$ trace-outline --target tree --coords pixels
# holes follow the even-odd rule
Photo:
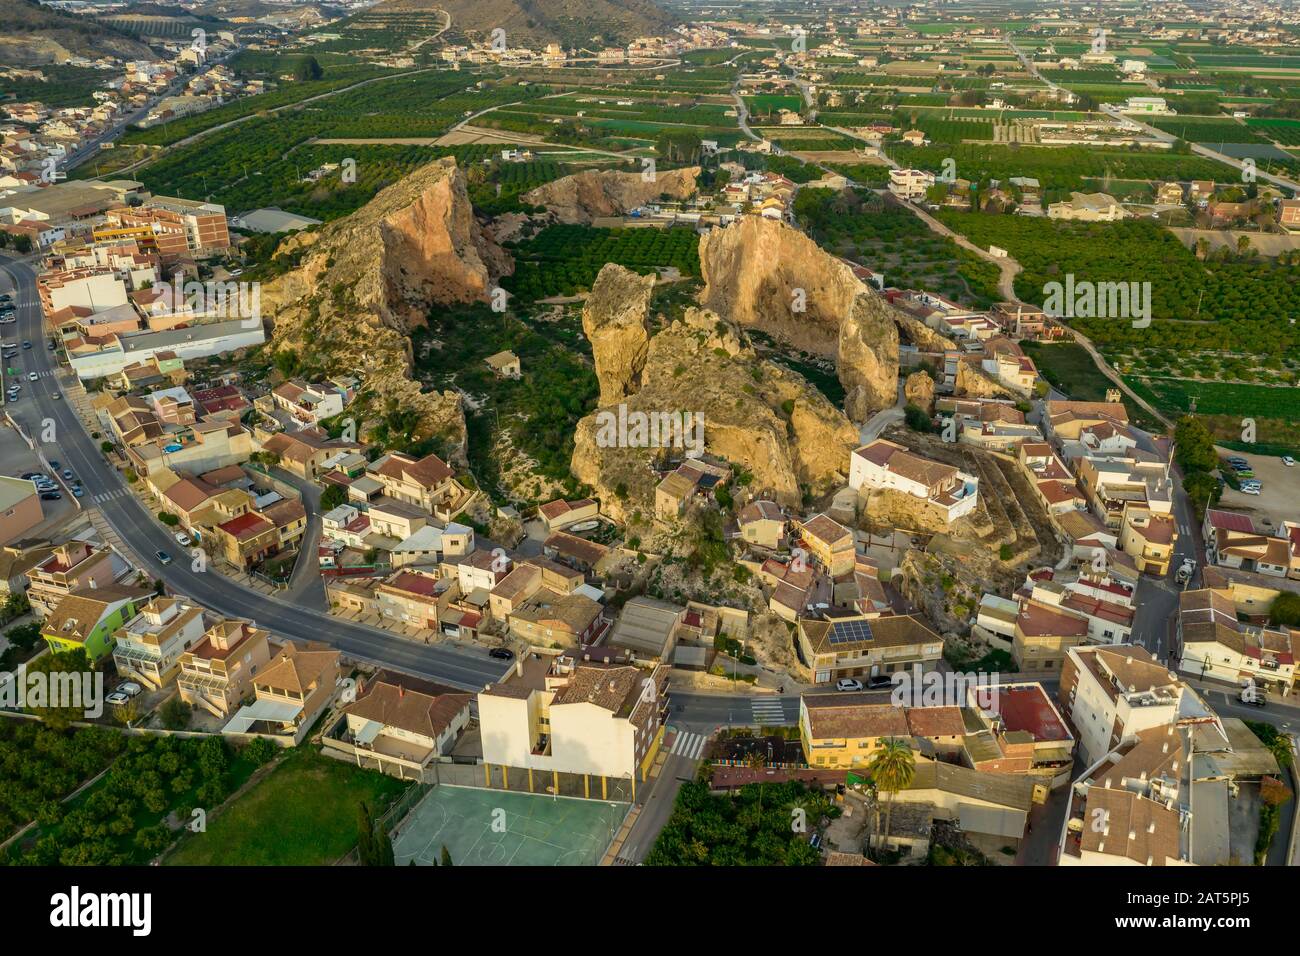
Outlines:
[[[327,512],[345,503],[347,499],[346,492],[341,486],[335,485],[328,485],[322,493],[320,501],[320,508],[322,512]]]
[[[365,801],[361,801],[358,806],[358,853],[360,865],[365,866],[377,865],[377,848],[375,844],[375,823],[368,805]]]
[[[885,828],[882,843],[887,842],[894,795],[911,784],[915,769],[915,757],[908,743],[901,739],[889,739],[872,757],[867,769],[878,791],[890,794],[886,806]]]
[[[1185,415],[1176,422],[1174,437],[1176,448],[1176,461],[1185,474],[1199,471],[1204,472],[1211,472],[1218,467],[1218,457],[1214,447],[1213,439],[1204,423],[1195,416]]]
[[[170,730],[183,730],[188,726],[191,715],[191,707],[177,694],[164,703],[160,711],[160,717],[165,727]]]
[[[295,67],[294,74],[295,80],[299,81],[320,79],[323,75],[323,71],[319,63],[314,56],[306,56],[299,60]]]
[[[914,431],[921,432],[929,432],[933,430],[933,425],[929,415],[921,407],[908,403],[904,411],[905,421],[908,427]]]
[[[1300,627],[1300,594],[1288,592],[1280,592],[1270,605],[1269,612],[1269,619],[1271,624],[1292,627]]]
[[[757,772],[761,772],[766,767],[766,756],[757,750],[753,750],[745,757],[745,763],[748,768]],[[762,798],[762,782],[755,784],[757,791],[758,809],[761,818]]]
[[[442,845],[441,849],[439,866],[452,866],[453,864],[452,858],[446,845]]]

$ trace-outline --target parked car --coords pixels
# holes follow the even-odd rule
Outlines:
[[[510,660],[514,658],[514,653],[508,649],[504,648],[492,648],[489,652],[489,656],[495,659],[504,660]]]
[[[859,680],[851,678],[840,678],[836,684],[836,691],[862,691],[864,687],[863,683]]]
[[[1281,460],[1284,466],[1291,467],[1295,465],[1296,463],[1295,459],[1291,456],[1287,455],[1281,456]]]
[[[1256,484],[1252,485],[1243,485],[1240,489],[1242,493],[1254,496],[1259,496],[1262,492],[1262,485]]]
[[[84,494],[84,488],[80,485],[74,485],[71,490],[71,492],[75,498],[81,498]]]
[[[63,478],[68,481],[72,481],[75,476],[71,469],[63,469],[61,473]]]
[[[173,536],[178,543],[184,547],[188,547],[192,544],[192,540],[188,534],[183,531],[177,531]]]
[[[31,342],[26,340],[22,342],[22,348],[25,350],[31,350],[32,346]]]
[[[53,472],[57,472],[61,470],[61,463],[57,460],[50,460],[48,463]]]
[[[1262,708],[1267,706],[1267,698],[1264,692],[1252,687],[1243,688],[1239,695],[1239,699],[1242,703]]]
[[[133,697],[137,696],[143,692],[143,687],[139,684],[133,681],[125,681],[117,686],[116,691],[125,694],[129,697]]]
[[[155,552],[157,558],[161,564],[165,566],[171,563],[172,559],[170,555],[163,551],[160,550]]]
[[[61,500],[62,496],[61,493],[54,491],[49,491],[41,493],[41,500],[54,501]]]
[[[867,682],[867,687],[872,690],[892,687],[894,682],[892,676],[888,675],[876,675],[869,678]]]
[[[130,699],[126,694],[116,691],[107,695],[105,700],[109,705],[118,706],[127,703]]]

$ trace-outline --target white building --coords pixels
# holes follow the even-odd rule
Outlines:
[[[884,439],[877,440],[854,451],[851,456],[849,482],[851,488],[860,492],[864,489],[894,490],[925,501],[950,522],[969,514],[975,509],[978,498],[978,478],[954,467],[913,454],[902,446]]]
[[[895,196],[904,200],[915,200],[924,198],[928,189],[936,183],[934,174],[921,170],[913,169],[890,169],[889,191]]]
[[[566,657],[545,658],[534,654],[518,660],[515,667],[502,680],[477,695],[484,764],[579,774],[631,782],[644,779],[658,746],[661,728],[661,694],[667,670],[658,666],[652,671],[629,665],[580,662]]]
[[[1076,646],[1068,649],[1061,675],[1060,690],[1062,709],[1076,731],[1081,762],[1091,764],[1099,760],[1129,736],[1151,728],[1171,724],[1177,719],[1186,687],[1178,677],[1157,661],[1141,646],[1120,644],[1109,646]]]

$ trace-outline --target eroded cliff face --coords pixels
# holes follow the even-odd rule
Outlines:
[[[622,215],[665,194],[674,199],[688,198],[696,193],[700,167],[687,167],[679,169],[657,172],[651,177],[644,176],[641,171],[591,170],[564,177],[536,188],[522,195],[521,200],[526,204],[546,207],[562,223],[590,224],[593,218]]]
[[[977,398],[998,398],[1013,397],[1011,390],[970,361],[962,360],[957,363],[957,371],[954,388],[955,392],[958,396]]]
[[[654,275],[642,276],[614,263],[607,263],[601,270],[583,307],[582,318],[584,332],[592,344],[597,378],[600,386],[600,405],[610,405],[638,389],[648,350],[649,338],[648,320],[651,296],[656,279]]]
[[[492,241],[475,219],[462,174],[452,158],[428,164],[381,191],[361,209],[316,231],[290,238],[277,253],[299,256],[297,267],[262,286],[263,312],[273,323],[273,348],[294,350],[334,371],[361,375],[364,391],[372,394],[377,408],[415,409],[421,417],[420,435],[439,434],[463,451],[466,430],[459,397],[455,392],[424,393],[411,377],[410,329],[424,324],[429,307],[487,301],[498,277],[513,271],[511,257]]]
[[[836,359],[839,377],[846,389],[846,411],[854,421],[862,421],[881,408],[896,404],[899,335],[892,306],[868,290],[846,263],[822,250],[812,239],[784,223],[748,215],[731,227],[713,230],[700,240],[700,261],[705,285],[700,302],[707,308],[804,351]]]
[[[781,503],[796,505],[801,501],[803,485],[820,495],[843,481],[850,453],[857,441],[857,429],[814,387],[792,371],[758,357],[738,328],[709,311],[692,308],[679,320],[650,339],[639,388],[620,401],[629,413],[703,414],[704,450],[752,472],[752,492],[769,492]],[[653,513],[654,489],[659,479],[652,465],[665,454],[680,459],[683,448],[604,446],[598,439],[601,412],[617,413],[617,406],[605,406],[577,424],[572,470],[577,479],[593,487],[605,510],[618,520],[637,512],[646,518]],[[599,344],[593,343],[599,363]]]
[[[890,314],[892,310],[883,299],[868,292],[862,292],[854,298],[847,317],[840,325],[837,362],[838,377],[845,388],[845,413],[854,421],[864,421],[876,411],[896,404],[897,398],[899,363],[899,340],[897,327]]]
[[[904,338],[923,352],[942,352],[958,348],[956,343],[913,317],[895,309],[893,314]]]

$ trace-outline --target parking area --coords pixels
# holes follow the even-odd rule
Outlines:
[[[20,434],[6,423],[0,423],[0,460],[3,474],[10,477],[20,477],[24,474],[45,471],[35,452],[29,448]],[[31,538],[48,537],[49,533],[74,516],[77,510],[70,495],[63,486],[56,491],[62,496],[57,500],[42,500],[41,504],[44,520],[24,535]]]
[[[1286,467],[1280,458],[1218,449],[1221,457],[1238,456],[1246,460],[1261,484],[1260,495],[1250,495],[1225,486],[1220,503],[1223,508],[1252,514],[1265,531],[1275,529],[1285,520],[1295,519],[1295,502],[1300,499],[1300,465]]]

